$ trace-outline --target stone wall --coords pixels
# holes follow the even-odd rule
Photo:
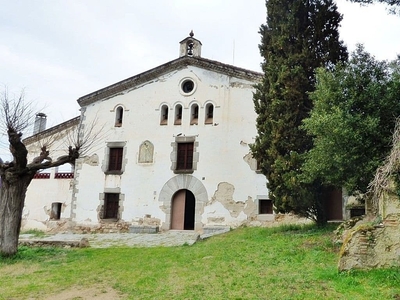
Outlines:
[[[345,239],[341,250],[339,264],[339,270],[344,271],[354,269],[368,269],[380,267],[385,267],[400,266],[400,214],[392,215],[385,219],[382,224],[373,225],[363,224],[355,227],[348,235]]]

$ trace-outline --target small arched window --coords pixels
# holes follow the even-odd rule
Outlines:
[[[168,117],[169,109],[167,105],[163,105],[161,109],[160,124],[161,125],[167,125],[168,123]]]
[[[205,124],[213,124],[214,107],[213,104],[209,103],[206,105]]]
[[[182,121],[182,105],[176,105],[175,108],[175,118],[174,125],[181,125]]]
[[[123,116],[123,109],[120,105],[116,110],[115,127],[120,127],[122,126]]]
[[[193,125],[197,125],[198,123],[199,106],[197,104],[193,104],[191,107],[191,119],[190,124]]]

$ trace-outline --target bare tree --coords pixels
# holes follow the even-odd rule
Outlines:
[[[89,149],[98,136],[93,130],[94,124],[84,131],[80,123],[77,130],[66,139],[69,144],[66,148],[67,154],[54,160],[51,158],[49,148],[51,144],[50,140],[41,145],[40,155],[31,162],[27,161],[28,151],[21,138],[22,132],[28,128],[32,123],[34,115],[32,107],[32,103],[25,101],[23,92],[19,97],[10,98],[6,89],[0,97],[0,112],[3,122],[0,126],[6,131],[8,138],[9,148],[12,155],[12,161],[8,162],[3,162],[0,158],[0,256],[12,256],[17,253],[22,214],[27,188],[36,173],[41,170],[59,166],[68,163],[74,164],[76,159]]]

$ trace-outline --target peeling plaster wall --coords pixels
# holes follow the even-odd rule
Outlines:
[[[193,66],[188,66],[160,76],[138,86],[126,90],[104,100],[91,103],[82,108],[82,120],[86,127],[96,119],[101,121],[97,125],[102,134],[87,157],[77,159],[71,209],[71,217],[78,224],[91,226],[97,224],[101,194],[113,189],[118,189],[124,195],[123,210],[120,221],[135,224],[144,224],[145,220],[152,219],[165,230],[169,229],[168,199],[160,201],[161,193],[166,183],[177,176],[171,169],[172,144],[177,136],[195,137],[196,150],[199,154],[196,171],[189,175],[200,182],[208,196],[204,201],[204,207],[197,208],[199,196],[195,194],[196,200],[196,230],[200,230],[203,226],[217,224],[235,227],[252,219],[257,211],[256,195],[267,195],[266,180],[264,176],[255,172],[254,168],[244,157],[249,155],[249,144],[253,142],[256,135],[255,118],[252,96],[254,81],[241,79]],[[112,142],[124,142],[124,157],[125,169],[122,175],[106,175],[103,170],[106,159],[105,147]],[[143,141],[150,141],[154,145],[153,163],[138,163],[139,148]],[[184,95],[180,90],[180,83],[183,78],[191,78],[195,83],[195,91],[189,95]],[[190,125],[190,106],[193,102],[199,105],[198,125]],[[164,103],[169,106],[169,118],[168,125],[160,126],[160,108]],[[205,108],[208,102],[214,105],[213,124],[204,125],[206,115]],[[173,125],[174,107],[178,104],[182,105],[182,125]],[[122,127],[115,127],[115,113],[118,106],[124,107]],[[180,188],[168,186],[172,195]]]
[[[253,219],[256,215],[256,204],[250,196],[248,199],[240,200],[234,198],[235,188],[231,183],[223,182],[218,184],[217,190],[215,191],[214,195],[205,206],[202,223],[210,225],[224,225],[229,224],[235,226],[241,225],[241,224]]]

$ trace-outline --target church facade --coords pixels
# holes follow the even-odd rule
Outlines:
[[[272,202],[268,199],[267,180],[257,169],[257,162],[252,158],[249,146],[257,135],[253,99],[254,85],[261,80],[262,74],[200,57],[202,43],[191,35],[180,42],[178,58],[162,65],[99,90],[78,99],[81,110],[81,116],[40,132],[25,140],[31,159],[39,153],[40,147],[47,139],[54,141],[50,148],[55,156],[62,156],[72,132],[83,135],[90,131],[98,133],[95,140],[75,165],[38,173],[28,189],[22,224],[23,228],[54,229],[85,229],[96,230],[100,228],[112,230],[194,230],[200,232],[215,228],[234,227],[254,221],[270,221],[274,219]]]

